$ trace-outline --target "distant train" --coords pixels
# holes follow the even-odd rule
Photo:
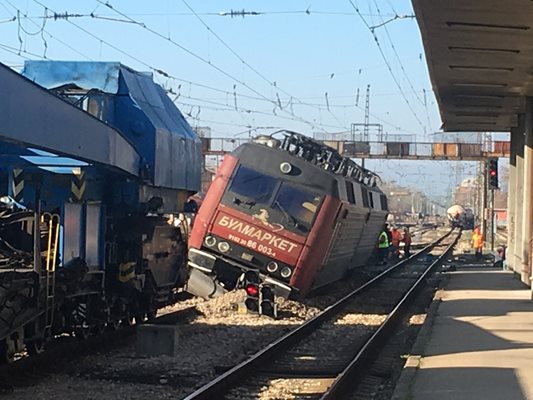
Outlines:
[[[387,198],[377,186],[378,176],[339,154],[333,149],[303,135],[283,130],[284,138],[261,137],[253,143],[244,144],[225,157],[198,213],[189,241],[189,256],[190,278],[186,290],[203,297],[214,297],[228,290],[244,288],[248,295],[247,307],[264,314],[275,314],[273,296],[294,297],[304,296],[314,289],[340,279],[351,269],[365,264],[374,250],[378,235],[387,217]]]
[[[475,222],[475,218],[472,209],[463,207],[459,205],[453,205],[447,210],[447,214],[449,222],[452,227],[459,227],[463,229],[469,230],[474,229]]]

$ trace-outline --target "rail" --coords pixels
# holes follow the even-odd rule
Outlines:
[[[373,355],[386,338],[391,336],[394,327],[404,314],[403,312],[408,306],[423,285],[426,278],[442,261],[446,257],[456,244],[460,236],[460,233],[450,244],[446,249],[426,270],[417,280],[389,314],[385,320],[372,336],[365,343],[349,364],[337,377],[326,392],[320,399],[325,400],[337,399],[347,394],[347,390],[353,388],[354,383],[360,380],[365,372],[365,367],[371,359]]]
[[[271,343],[247,359],[187,396],[184,400],[206,400],[216,398],[221,398],[222,394],[228,392],[236,382],[242,382],[244,377],[252,375],[257,372],[258,368],[278,355],[301,341],[319,328],[322,324],[333,316],[341,311],[348,302],[368,289],[380,282],[392,272],[411,262],[432,249],[452,233],[453,229],[408,258],[394,265],[339,300],[325,309],[319,314],[277,340]]]

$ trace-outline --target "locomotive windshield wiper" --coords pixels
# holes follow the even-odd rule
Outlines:
[[[297,219],[293,216],[288,213],[281,205],[277,199],[274,203],[274,205],[278,205],[277,206],[282,213],[286,219],[294,225],[294,227],[298,228],[299,226]]]
[[[237,197],[234,197],[233,202],[235,204],[239,206],[242,204],[242,205],[249,206],[250,208],[256,205],[256,202],[252,201],[246,201],[241,199]]]

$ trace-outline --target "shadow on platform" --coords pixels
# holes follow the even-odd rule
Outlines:
[[[512,368],[463,368],[431,368],[419,370],[417,374],[417,385],[409,398],[411,400],[515,400],[524,400],[528,399],[521,387],[519,379]]]

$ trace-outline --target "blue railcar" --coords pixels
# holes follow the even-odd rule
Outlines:
[[[84,337],[92,331],[152,316],[159,307],[175,302],[186,279],[186,242],[176,221],[188,197],[200,189],[202,160],[200,140],[162,88],[154,82],[152,76],[113,62],[73,62],[27,61],[21,75],[0,64],[0,81],[3,87],[0,103],[0,273],[0,359],[6,361],[25,348],[31,353],[41,351],[46,340],[58,333],[71,332]]]

